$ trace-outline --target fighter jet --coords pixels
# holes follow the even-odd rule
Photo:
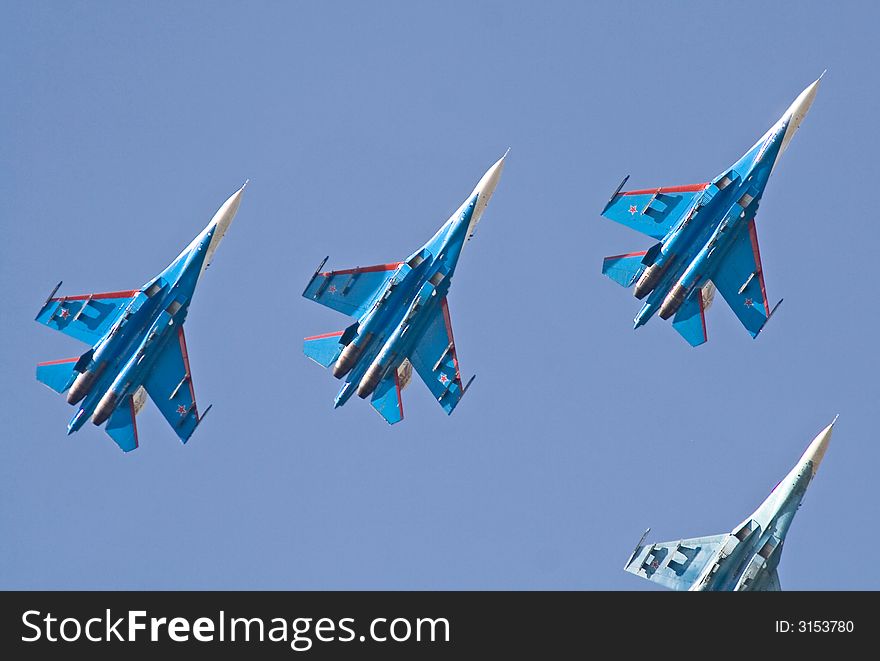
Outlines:
[[[712,302],[717,289],[753,338],[761,332],[781,301],[771,309],[767,296],[755,224],[755,216],[770,175],[810,108],[822,76],[802,92],[778,121],[740,159],[709,182],[683,186],[661,187],[621,192],[629,177],[625,177],[602,211],[604,217],[632,228],[659,241],[648,250],[608,257],[603,262],[602,273],[627,288],[635,284],[634,295],[645,302],[634,321],[634,329],[643,326],[656,312],[664,320],[674,315],[673,327],[694,347],[707,341],[705,311]]]
[[[246,183],[224,202],[206,227],[168,267],[137,290],[55,297],[62,283],[58,283],[36,317],[37,321],[90,345],[90,349],[78,357],[40,363],[36,370],[37,379],[59,393],[67,392],[68,403],[79,407],[67,426],[69,435],[80,429],[90,417],[95,425],[106,424],[105,430],[124,452],[138,448],[136,418],[148,393],[182,442],[186,443],[211,407],[200,415],[197,408],[183,327],[197,283],[207,267],[239,208]]]
[[[776,591],[781,590],[777,571],[786,535],[808,487],[815,475],[824,456],[831,438],[834,421],[819,433],[810,444],[796,465],[776,487],[756,511],[730,533],[647,545],[643,543],[650,529],[645,532],[625,566],[625,570],[675,590],[708,591]]]
[[[326,272],[320,272],[328,258],[319,265],[302,295],[356,319],[346,330],[305,338],[304,354],[325,368],[331,368],[334,376],[345,381],[335,400],[335,408],[341,406],[356,392],[362,400],[370,396],[372,405],[391,425],[403,419],[401,391],[409,384],[413,367],[447,414],[451,414],[473,381],[473,376],[465,386],[461,378],[447,300],[447,295],[463,246],[471,237],[497,185],[504,165],[506,153],[481,178],[475,189],[429,241],[402,262]]]

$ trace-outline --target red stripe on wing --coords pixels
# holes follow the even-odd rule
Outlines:
[[[38,363],[37,366],[44,366],[60,364],[67,363],[76,362],[80,357],[74,357],[72,358],[68,358]]]
[[[139,443],[137,426],[136,421],[136,412],[134,406],[134,397],[130,395],[129,400],[130,411],[134,436],[135,444],[135,449],[139,448]]]
[[[455,379],[460,382],[460,374],[453,334],[447,299],[444,297],[441,303],[441,306],[447,331],[450,341],[453,346],[451,351],[455,370]]]
[[[763,271],[754,218],[749,224],[749,231],[751,242],[756,264],[763,301],[766,313],[769,314],[769,302],[766,293],[765,283],[763,273]]]
[[[93,300],[97,300],[111,298],[130,298],[137,294],[141,290],[126,290],[128,291],[123,291],[100,293],[95,294],[57,297],[50,299],[52,301],[73,301],[90,299]]]
[[[383,264],[372,266],[349,269],[320,273],[321,276],[327,277],[357,273],[362,273],[388,271],[397,269],[402,262],[396,262],[398,263]]]
[[[186,371],[187,379],[193,406],[193,411],[197,420],[199,419],[197,408],[195,404],[195,398],[194,389],[186,344],[183,327],[179,325],[178,329],[178,333],[181,351]]]
[[[661,193],[698,192],[706,188],[710,182],[704,182],[704,183],[676,186],[644,189],[622,192],[618,195],[625,196]]]
[[[343,335],[344,331],[336,331],[338,332],[327,333],[308,337],[304,338],[304,341],[308,341],[327,338],[330,337],[338,337]]]
[[[702,288],[700,288],[698,292],[700,313],[701,315],[701,321],[704,338],[704,342],[707,341],[707,331],[706,327],[705,314],[703,294]]]
[[[647,254],[647,251],[639,251],[641,252],[636,252],[605,257],[605,261],[610,260],[622,259],[623,258],[639,256],[643,256]]]

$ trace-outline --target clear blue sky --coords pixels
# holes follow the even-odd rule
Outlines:
[[[877,4],[648,2],[100,3],[5,3],[0,31],[1,240],[0,245],[0,588],[445,588],[653,589],[621,568],[647,525],[656,541],[729,531],[760,503],[818,431],[839,413],[834,440],[787,539],[779,576],[787,589],[880,589],[880,574],[869,553],[880,544],[877,486],[877,203]],[[757,219],[768,293],[787,302],[757,341],[752,341],[720,298],[708,313],[709,344],[693,350],[659,319],[633,333],[637,300],[600,274],[602,256],[647,248],[651,241],[597,215],[624,173],[633,187],[704,182],[742,154],[825,67],[829,71],[807,119],[771,179]],[[196,294],[186,327],[197,398],[215,409],[184,447],[150,403],[139,417],[141,448],[125,456],[93,426],[66,438],[70,406],[34,379],[35,362],[77,355],[83,347],[31,320],[58,279],[67,294],[136,288],[171,261],[247,176],[251,178],[240,212]],[[302,337],[344,328],[346,319],[299,296],[321,257],[340,268],[399,260],[431,235],[507,147],[512,147],[501,183],[457,272],[449,301],[463,373],[480,375],[460,407],[448,419],[418,381],[404,392],[405,421],[392,428],[360,400],[333,411],[337,381],[301,355]]]

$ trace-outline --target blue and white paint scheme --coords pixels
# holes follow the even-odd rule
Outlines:
[[[335,271],[321,272],[327,258],[320,265],[304,290],[303,296],[356,319],[346,330],[305,338],[304,354],[332,372],[335,377],[343,380],[343,385],[335,399],[335,407],[342,406],[356,391],[360,398],[371,397],[372,406],[392,425],[403,419],[401,392],[408,384],[414,368],[447,414],[451,414],[467,390],[474,377],[465,385],[461,379],[447,300],[447,296],[462,249],[472,236],[497,185],[504,166],[505,154],[482,177],[475,189],[429,241],[402,262]]]
[[[673,317],[673,327],[694,347],[707,341],[705,314],[717,289],[753,338],[760,333],[781,301],[771,309],[767,296],[755,224],[755,216],[770,175],[810,108],[821,81],[821,76],[801,93],[779,120],[736,162],[709,182],[692,185],[654,188],[621,192],[629,177],[624,178],[602,212],[603,216],[645,234],[659,242],[647,250],[604,258],[602,273],[626,288],[635,285],[634,295],[645,303],[634,320],[635,328],[642,326],[657,312],[662,319]]]
[[[245,185],[226,200],[205,228],[168,267],[137,290],[56,297],[60,281],[35,319],[41,323],[90,345],[90,349],[80,356],[38,364],[36,372],[37,379],[59,393],[67,393],[67,402],[78,407],[68,426],[68,435],[79,430],[90,417],[96,426],[106,423],[105,430],[124,452],[138,448],[136,417],[149,394],[182,442],[186,443],[207,412],[198,413],[183,327],[196,286],[237,212]]]
[[[755,511],[730,533],[652,544],[643,543],[650,529],[645,533],[624,567],[629,572],[675,590],[706,591],[777,591],[781,589],[777,571],[786,535],[808,487],[814,477],[825,454],[832,435],[835,420],[820,432],[810,444],[794,467]]]

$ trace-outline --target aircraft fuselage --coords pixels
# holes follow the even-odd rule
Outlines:
[[[374,304],[357,322],[354,338],[346,345],[333,368],[334,375],[347,381],[336,397],[336,406],[342,405],[355,391],[361,399],[368,397],[386,375],[399,368],[418,342],[447,292],[471,224],[478,197],[474,195],[450,221],[427,243],[398,266],[394,274]]]
[[[167,343],[178,339],[178,328],[183,325],[214,231],[210,230],[204,233],[196,245],[138,291],[119,318],[93,348],[82,357],[81,372],[70,389],[67,400],[71,403],[82,402],[68,425],[68,434],[77,431],[90,417],[97,426],[106,421],[127,395],[133,395],[143,383],[155,360]]]
[[[663,239],[656,250],[656,256],[636,283],[635,296],[646,300],[635,320],[636,327],[643,325],[657,312],[665,320],[674,314],[695,289],[701,288],[711,280],[715,267],[720,264],[729,249],[743,234],[752,231],[752,225],[785,131],[783,126],[755,146],[728,170],[714,179],[695,198],[690,208]]]

